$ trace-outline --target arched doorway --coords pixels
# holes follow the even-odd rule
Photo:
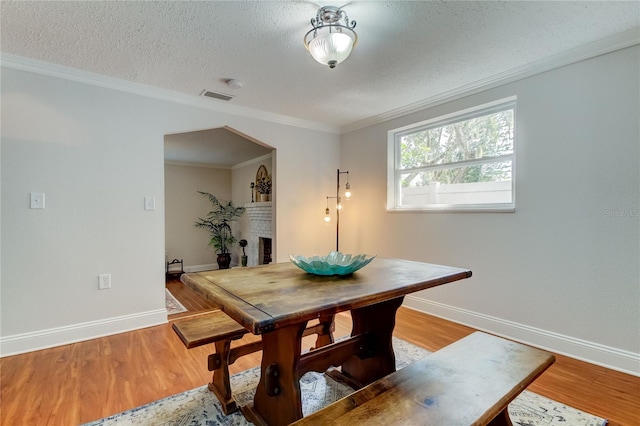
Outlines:
[[[275,149],[230,127],[215,128],[165,135],[165,252],[168,263],[175,258],[183,259],[185,272],[195,272],[217,268],[214,250],[208,245],[208,235],[201,229],[197,229],[192,225],[200,217],[205,217],[211,206],[197,191],[209,192],[224,201],[231,200],[236,206],[255,207],[259,204],[263,211],[266,207],[272,215],[275,210],[275,197],[271,197],[268,203],[259,203],[255,190],[257,169],[265,170],[275,183]],[[246,213],[234,227],[234,237],[248,240],[247,252],[249,266],[263,263],[262,242],[256,238],[266,237],[264,232],[255,233],[249,213],[254,208],[248,208]],[[232,250],[232,267],[240,265],[243,251],[237,243]],[[275,235],[271,220],[268,237]],[[271,240],[271,251],[275,250],[275,244]]]

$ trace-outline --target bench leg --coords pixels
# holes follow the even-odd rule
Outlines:
[[[225,340],[223,341],[215,342],[215,346],[216,352],[219,356],[219,365],[215,365],[212,382],[208,384],[208,388],[216,395],[221,405],[223,412],[228,415],[238,410],[238,406],[232,396],[230,383],[229,364],[229,355],[231,344],[231,340]]]
[[[502,412],[497,415],[493,420],[489,422],[487,426],[513,426],[509,416],[507,408],[505,408]]]
[[[317,337],[314,350],[315,349],[334,343],[334,338],[333,333],[335,330],[335,315],[327,315],[319,317],[319,322],[323,327],[322,332],[317,334]]]

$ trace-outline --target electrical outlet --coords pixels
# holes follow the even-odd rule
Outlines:
[[[99,282],[99,288],[100,290],[109,289],[111,288],[111,275],[109,274],[101,274],[98,276]]]

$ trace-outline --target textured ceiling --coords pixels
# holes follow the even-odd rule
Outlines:
[[[320,4],[306,1],[22,1],[16,2],[3,0],[0,4],[1,30],[0,48],[3,52],[197,96],[205,89],[235,95],[228,103],[342,128],[504,73],[583,45],[640,27],[640,2],[636,1],[407,1],[351,1],[344,6],[351,20],[355,20],[359,41],[350,58],[333,70],[318,64],[306,53],[302,41],[319,6],[330,4],[342,6],[341,2]],[[241,89],[228,88],[224,82],[232,77],[244,83]]]
[[[12,2],[3,0],[1,4],[1,48],[4,52],[195,95],[206,89],[237,95],[230,103],[332,125],[341,126],[383,113],[576,47],[637,27],[640,21],[639,1],[542,1],[472,1],[350,2],[345,7],[350,19],[356,21],[359,43],[348,60],[332,70],[315,62],[304,48],[302,40],[319,5],[313,2],[239,1],[167,1]],[[224,80],[229,78],[241,79],[244,88],[237,90],[226,87]]]

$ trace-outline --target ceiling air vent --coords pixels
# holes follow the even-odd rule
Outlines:
[[[230,100],[235,96],[221,93],[212,92],[205,89],[201,94],[201,96],[204,96],[221,100],[228,101]]]

